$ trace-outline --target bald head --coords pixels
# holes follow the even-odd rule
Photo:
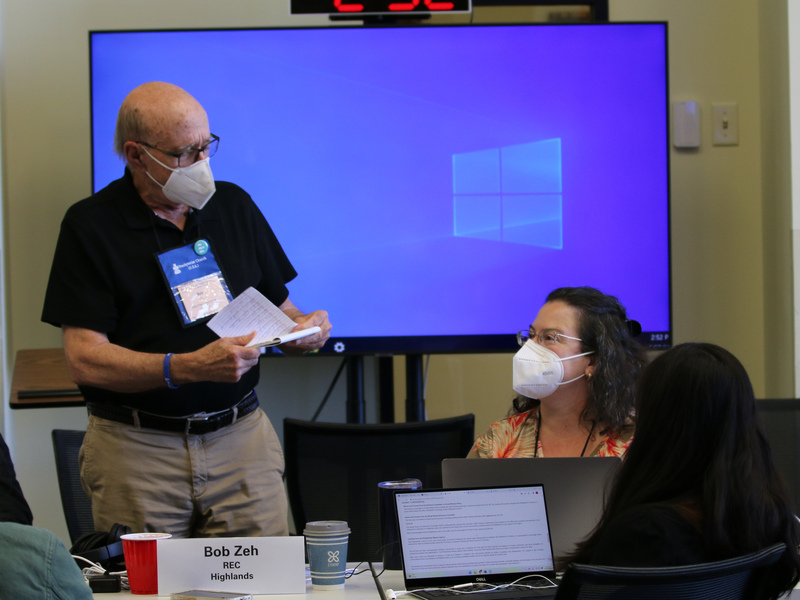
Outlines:
[[[141,85],[131,91],[123,102],[118,114],[114,145],[117,154],[124,157],[124,144],[129,141],[138,142],[142,141],[152,145],[171,143],[176,139],[181,139],[187,136],[194,136],[198,130],[205,131],[205,137],[208,137],[208,120],[204,109],[191,95],[181,88],[165,82],[150,82]]]

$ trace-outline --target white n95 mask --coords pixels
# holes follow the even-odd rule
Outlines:
[[[514,391],[524,396],[535,399],[546,398],[556,391],[559,385],[570,383],[585,376],[585,373],[567,382],[563,382],[564,372],[563,361],[587,355],[594,352],[587,352],[564,358],[559,357],[555,352],[529,339],[516,354],[513,360],[513,387]]]
[[[204,159],[186,167],[172,168],[159,161],[143,146],[146,153],[157,163],[172,172],[166,184],[162,185],[147,171],[147,175],[157,184],[161,187],[166,198],[175,203],[187,205],[198,210],[202,209],[215,192],[215,185],[208,158]]]

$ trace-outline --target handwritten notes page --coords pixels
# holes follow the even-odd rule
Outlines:
[[[273,346],[311,335],[320,331],[319,326],[292,332],[297,324],[286,315],[276,306],[253,287],[250,287],[241,294],[214,316],[208,323],[209,328],[221,337],[234,337],[248,334],[256,330],[256,336],[247,346],[256,347]]]

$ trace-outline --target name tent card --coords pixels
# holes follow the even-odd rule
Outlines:
[[[280,537],[251,537],[170,539],[160,541],[157,549],[158,572],[158,593],[162,596],[189,589],[200,589],[252,594],[302,594],[306,592],[304,541],[302,536]]]

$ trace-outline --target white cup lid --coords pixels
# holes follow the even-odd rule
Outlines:
[[[305,523],[304,535],[313,534],[351,533],[347,521],[340,521],[330,520],[328,521],[317,521]]]
[[[139,541],[144,541],[162,539],[167,539],[172,537],[172,534],[167,533],[147,532],[137,533],[125,534],[121,536],[121,539]]]

